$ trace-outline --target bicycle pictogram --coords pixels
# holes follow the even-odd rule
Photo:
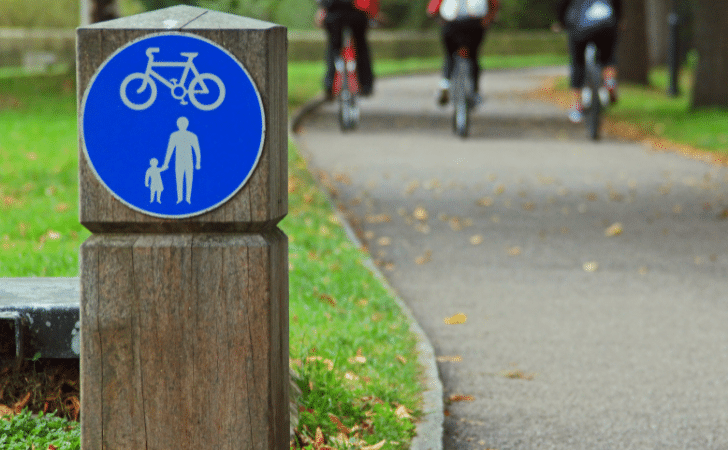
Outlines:
[[[200,110],[209,111],[216,109],[223,101],[225,97],[225,86],[219,77],[211,73],[200,73],[195,66],[193,60],[199,53],[189,52],[180,52],[180,55],[188,59],[182,62],[165,61],[154,61],[154,54],[160,51],[160,47],[151,47],[146,50],[148,60],[146,69],[144,73],[139,72],[133,73],[124,78],[120,87],[121,98],[125,105],[134,110],[145,110],[153,104],[157,96],[157,86],[154,78],[170,89],[172,97],[179,100],[182,105],[188,105],[187,99]],[[184,68],[180,79],[174,78],[167,79],[162,76],[154,69],[156,67],[175,67]],[[133,94],[142,98],[142,102],[135,102],[129,99],[128,91],[130,83]],[[209,83],[214,83],[217,87],[217,98],[213,89],[208,88]],[[193,76],[188,86],[184,86],[191,71]],[[141,82],[139,87],[135,89],[133,82],[137,80]]]

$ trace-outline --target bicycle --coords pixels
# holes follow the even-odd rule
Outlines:
[[[351,29],[348,26],[343,28],[343,45],[340,53],[335,62],[336,74],[335,72],[333,87],[333,96],[338,98],[339,114],[339,123],[342,131],[349,131],[354,129],[358,126],[360,115],[360,111],[358,102],[359,86],[356,61],[355,45]]]
[[[138,72],[128,75],[122,82],[120,88],[121,99],[128,108],[139,111],[147,109],[153,104],[157,96],[157,87],[154,78],[170,89],[172,97],[179,101],[183,106],[188,104],[184,97],[189,97],[190,102],[200,110],[207,111],[216,109],[223,101],[225,97],[225,87],[220,78],[211,73],[200,73],[195,66],[193,60],[199,53],[181,52],[180,55],[188,59],[183,62],[166,62],[154,61],[154,54],[161,50],[157,47],[151,47],[146,50],[148,60],[146,69],[144,73]],[[184,68],[179,83],[176,78],[167,79],[163,77],[154,70],[155,67],[177,67]],[[136,95],[141,95],[149,88],[149,98],[138,103],[130,100],[127,91],[128,87],[134,80],[141,80],[141,84],[135,91]],[[211,93],[207,86],[206,81],[214,83],[217,87],[218,97],[210,103],[204,103],[197,98],[198,95],[203,96]],[[194,76],[187,87],[184,86],[191,71]]]
[[[470,119],[470,113],[474,105],[475,88],[472,78],[472,62],[468,57],[468,51],[466,47],[461,47],[454,56],[454,64],[451,84],[452,100],[454,108],[453,115],[453,129],[454,133],[462,138],[467,138],[469,133]]]
[[[587,46],[585,51],[586,71],[586,81],[581,93],[583,112],[586,124],[588,137],[593,140],[599,140],[600,136],[600,131],[602,110],[610,105],[610,96],[604,85],[603,74],[603,68],[598,59],[598,49],[594,43],[590,42]]]

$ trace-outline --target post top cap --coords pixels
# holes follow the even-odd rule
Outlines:
[[[273,23],[226,13],[185,5],[180,5],[143,13],[136,15],[93,24],[78,29],[149,29],[175,31],[180,31],[200,29],[267,29],[280,26]]]

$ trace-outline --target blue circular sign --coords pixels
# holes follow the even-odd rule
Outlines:
[[[133,209],[152,216],[167,218],[185,218],[205,213],[223,204],[243,187],[256,167],[262,152],[265,133],[264,111],[259,93],[246,69],[227,51],[209,40],[190,34],[171,33],[151,35],[132,42],[118,50],[102,64],[91,80],[82,101],[80,119],[83,150],[95,174],[117,199]]]

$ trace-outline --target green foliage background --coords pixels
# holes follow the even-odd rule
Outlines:
[[[310,29],[314,27],[313,21],[314,13],[317,7],[315,0],[117,0],[122,15],[135,14],[144,10],[154,10],[180,4],[192,5],[256,18],[282,24],[292,29]],[[0,27],[73,28],[77,26],[79,21],[79,0],[0,0]],[[513,29],[547,29],[555,20],[555,5],[558,0],[499,0],[502,4],[498,27]],[[436,28],[437,23],[426,16],[425,10],[429,0],[382,0],[382,10],[390,20],[392,28],[417,29]]]

